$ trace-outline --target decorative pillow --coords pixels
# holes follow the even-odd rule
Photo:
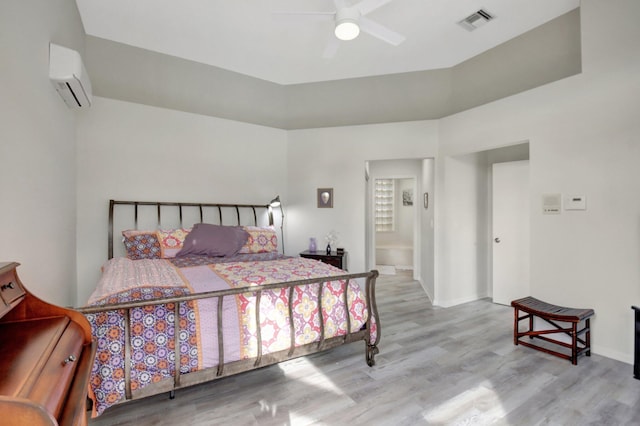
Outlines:
[[[191,254],[202,255],[217,257],[229,256],[237,253],[247,240],[248,234],[242,227],[232,226],[223,226],[203,223],[199,223],[194,225],[191,231],[185,238],[182,249],[176,255],[177,258]]]
[[[277,235],[275,229],[272,227],[267,227],[245,226],[244,229],[249,235],[246,242],[238,253],[244,254],[253,253],[257,253],[276,252],[278,245]]]
[[[184,240],[191,230],[191,228],[186,229],[184,228],[179,228],[175,229],[162,229],[157,231],[158,238],[162,249],[161,258],[173,258],[180,250],[183,246]]]
[[[142,259],[157,259],[161,258],[162,250],[159,241],[157,233],[152,231],[147,231],[127,230],[122,232],[123,236],[123,240],[128,258],[133,260]]]

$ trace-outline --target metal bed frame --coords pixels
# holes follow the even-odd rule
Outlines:
[[[159,299],[77,308],[84,314],[88,314],[120,310],[125,311],[125,401],[138,399],[166,392],[173,398],[175,390],[244,372],[303,356],[327,350],[341,345],[358,341],[365,341],[365,358],[368,365],[373,367],[378,349],[381,328],[375,296],[375,286],[378,271],[374,270],[369,272],[357,273],[348,273],[338,276],[310,279],[208,292]],[[136,308],[170,303],[174,304],[174,317],[179,318],[180,303],[216,297],[218,306],[218,319],[217,324],[219,362],[218,366],[184,374],[180,374],[180,356],[176,353],[175,373],[173,377],[148,385],[141,389],[131,390],[131,336],[129,327],[131,310]],[[256,357],[229,362],[224,362],[224,347],[222,327],[222,308],[225,297],[246,293],[255,294],[257,307],[264,290],[285,289],[289,291],[288,309],[291,333],[289,349],[262,355],[260,319],[259,310],[256,315],[258,353]],[[259,225],[259,213],[266,214],[268,224],[273,226],[273,214],[269,205],[128,201],[109,201],[109,239],[108,254],[111,259],[114,253],[114,225],[117,205],[133,207],[133,222],[137,230],[142,206],[152,208],[157,216],[156,224],[159,229],[163,223],[162,213],[167,208],[178,209],[179,225],[183,226],[183,214],[186,209],[196,209],[196,218],[203,222],[208,209],[217,212],[218,224],[224,224],[224,219],[230,216],[235,218],[233,225]],[[322,314],[322,292],[324,284],[333,280],[365,279],[365,297],[368,313],[366,322],[362,329],[339,336],[324,339],[325,319]],[[318,283],[318,300],[321,323],[321,336],[320,341],[300,346],[295,346],[295,331],[293,321],[291,297],[295,287]],[[176,321],[174,334],[176,339],[174,352],[179,350],[180,323]],[[372,342],[371,335],[372,320],[376,325],[376,339]],[[344,285],[345,291],[341,294],[346,307],[348,286]],[[347,316],[347,329],[351,331],[349,315]]]

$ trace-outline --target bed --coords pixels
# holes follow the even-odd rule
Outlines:
[[[96,417],[115,404],[167,392],[173,397],[175,390],[326,350],[348,343],[364,341],[366,364],[374,366],[380,338],[380,325],[375,298],[377,271],[349,273],[315,260],[284,255],[270,205],[118,201],[110,200],[108,216],[108,259],[102,267],[102,277],[85,307],[77,308],[89,319],[98,347],[89,387],[89,395],[93,403],[92,416]]]

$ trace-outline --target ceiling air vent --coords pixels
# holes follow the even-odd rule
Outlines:
[[[458,22],[458,24],[469,31],[472,31],[482,26],[494,18],[494,16],[485,10],[481,9],[476,12],[470,15],[464,19]]]

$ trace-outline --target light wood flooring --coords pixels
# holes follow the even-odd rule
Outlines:
[[[394,276],[380,276],[377,292],[382,328],[380,351],[373,368],[365,364],[364,343],[356,343],[311,356],[178,391],[174,400],[161,395],[112,407],[98,418],[89,420],[89,426],[108,425],[363,425],[633,425],[640,425],[640,380],[633,379],[632,366],[600,356],[581,357],[577,366],[572,366],[570,362],[512,343],[513,309],[482,300],[446,309],[432,307],[418,283],[402,273]]]

